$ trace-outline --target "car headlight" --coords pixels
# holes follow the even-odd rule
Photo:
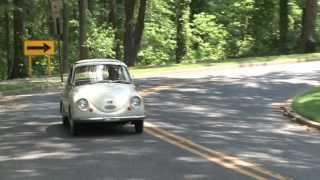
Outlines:
[[[136,108],[142,107],[141,106],[142,102],[141,98],[140,98],[136,96],[134,97],[132,97],[130,103],[131,103],[131,107]]]
[[[81,99],[77,101],[77,105],[80,110],[83,111],[87,111],[89,108],[89,102],[85,99]]]

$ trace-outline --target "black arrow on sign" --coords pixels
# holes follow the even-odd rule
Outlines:
[[[43,46],[28,46],[27,49],[30,50],[43,50],[43,52],[44,52],[48,51],[51,47],[45,43],[43,43]]]

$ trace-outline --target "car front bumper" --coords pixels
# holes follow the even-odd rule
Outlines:
[[[74,121],[79,122],[125,122],[136,121],[143,120],[147,117],[145,116],[120,116],[118,117],[100,117],[86,118],[82,119],[82,118],[73,119]]]

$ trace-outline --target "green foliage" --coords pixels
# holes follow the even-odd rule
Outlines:
[[[149,65],[153,65],[157,64],[160,65],[172,63],[173,57],[174,59],[176,41],[175,40],[175,24],[173,20],[175,14],[171,8],[175,0],[165,1],[159,1],[153,0],[149,2],[149,6],[145,23],[144,37],[142,42],[141,49],[138,55],[139,60],[139,64]]]
[[[249,26],[253,18],[254,4],[254,0],[229,0],[225,6],[222,6],[222,13],[218,15],[217,20],[218,23],[223,23],[226,28],[229,34],[227,38],[227,52],[228,52],[227,56],[232,57],[238,57],[245,56],[251,53],[253,47],[255,42],[255,40],[249,30]]]
[[[89,34],[87,42],[89,49],[89,53],[91,58],[112,58],[115,56],[115,52],[113,51],[114,33],[112,29],[110,28],[105,28],[104,26],[98,27],[96,24],[92,23],[90,28],[89,29]]]
[[[205,13],[201,13],[194,16],[192,27],[192,34],[191,41],[193,47],[191,51],[191,58],[189,61],[193,62],[200,61],[215,61],[225,59],[226,55],[226,38],[228,33],[222,25],[218,25],[215,21],[216,21],[216,17]]]
[[[254,9],[252,12],[252,19],[249,24],[248,30],[253,39],[255,39],[254,44],[249,55],[262,55],[273,54],[278,52],[277,39],[278,41],[278,33],[279,25],[277,15],[278,13],[276,4],[277,2],[273,0],[262,0],[258,1],[254,1],[253,5]]]
[[[69,47],[68,60],[70,64],[73,63],[78,60],[79,56],[79,46],[78,42],[79,30],[79,22],[77,18],[76,17],[72,17],[69,21],[69,32],[71,32],[73,33],[69,33],[70,38],[69,36],[70,41],[67,43],[69,43]],[[74,14],[73,16],[75,16]]]
[[[188,55],[189,55],[190,51],[190,38],[191,34],[190,27],[190,8],[191,0],[176,0],[176,7],[175,5],[176,11],[175,9],[176,15],[175,20],[176,26],[176,62],[179,63],[183,60],[185,60]]]
[[[312,120],[320,122],[320,110],[319,112],[320,104],[320,88],[318,87],[302,95],[295,98],[293,102],[293,109],[298,113],[303,116],[308,118]]]

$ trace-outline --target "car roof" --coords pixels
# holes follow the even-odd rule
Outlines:
[[[107,64],[118,65],[125,66],[127,67],[125,63],[121,62],[120,60],[112,59],[104,59],[100,58],[102,59],[89,59],[80,60],[76,62],[75,61],[75,66],[89,65],[98,64]]]

